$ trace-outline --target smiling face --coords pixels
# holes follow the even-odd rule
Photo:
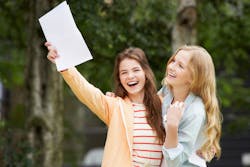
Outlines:
[[[125,58],[125,59],[121,61],[119,68],[119,75],[120,81],[122,85],[127,92],[130,99],[134,99],[138,97],[142,98],[143,100],[144,94],[144,88],[146,79],[144,70],[143,70],[141,66],[136,60],[128,58]]]
[[[169,85],[173,87],[173,88],[181,86],[190,86],[191,80],[192,82],[191,72],[188,66],[189,61],[191,57],[188,52],[184,50],[180,50],[175,56],[171,57],[171,58],[167,66],[167,70],[166,72],[167,76],[166,77],[166,81]]]

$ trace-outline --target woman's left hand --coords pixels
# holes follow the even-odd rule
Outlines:
[[[164,123],[166,121],[167,124],[172,124],[170,125],[178,126],[183,114],[184,108],[184,103],[182,102],[177,101],[173,104],[171,104],[165,117]]]
[[[109,97],[116,97],[115,93],[113,92],[106,92],[105,95]]]
[[[207,159],[204,157],[209,157],[211,159],[215,156],[216,152],[216,149],[213,145],[210,150],[205,154],[207,155],[203,155],[201,150],[197,150],[196,153],[197,155],[204,159]]]

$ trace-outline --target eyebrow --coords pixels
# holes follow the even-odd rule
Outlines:
[[[178,61],[181,65],[185,66],[185,65],[182,61]]]
[[[119,70],[119,73],[128,71],[126,70]]]
[[[139,66],[135,66],[137,67],[133,67],[132,69],[141,69],[141,67]]]
[[[176,60],[175,56],[173,59],[173,60],[177,61],[181,64],[181,65],[186,67],[186,65],[182,62],[184,61],[178,60]]]
[[[139,69],[143,69],[139,66],[136,66],[132,68],[132,70]],[[119,72],[128,71],[127,69],[122,69],[120,70],[119,71]]]

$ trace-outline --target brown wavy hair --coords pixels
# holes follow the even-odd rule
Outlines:
[[[134,48],[130,47],[119,53],[115,60],[114,73],[115,89],[114,91],[116,95],[122,98],[125,98],[128,94],[128,93],[122,85],[120,80],[119,71],[119,67],[121,62],[125,59],[131,59],[135,60],[139,63],[143,70],[145,74],[146,82],[145,80],[144,91],[144,97],[143,102],[146,108],[146,118],[149,125],[156,131],[159,141],[162,145],[165,139],[165,132],[164,128],[162,124],[161,101],[158,95],[157,94],[157,90],[155,82],[155,77],[151,69],[145,54],[143,50],[139,48]]]

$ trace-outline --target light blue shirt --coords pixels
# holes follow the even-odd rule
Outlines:
[[[164,145],[162,149],[164,157],[166,161],[167,167],[195,167],[200,166],[202,167],[207,166],[205,160],[196,155],[196,150],[199,150],[204,142],[205,142],[205,138],[204,133],[206,121],[206,114],[204,104],[201,98],[197,96],[192,93],[190,93],[184,101],[185,105],[185,109],[178,128],[178,146],[175,148],[167,149]],[[164,86],[159,92],[163,95],[162,116],[164,117],[173,99],[172,95],[168,88]]]

